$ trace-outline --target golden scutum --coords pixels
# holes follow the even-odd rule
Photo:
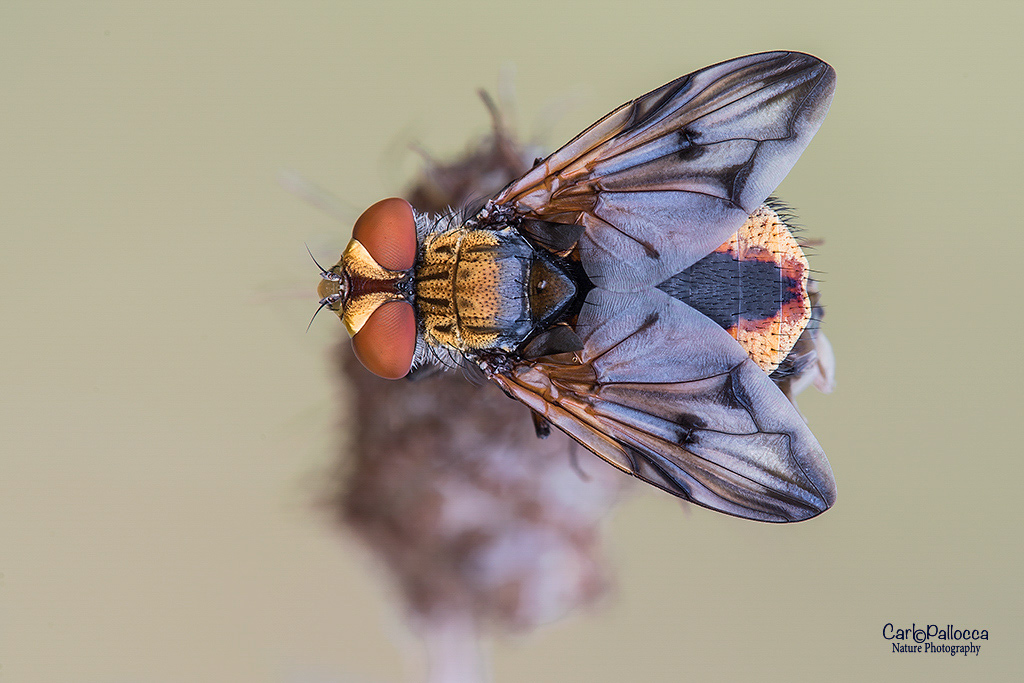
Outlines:
[[[416,291],[415,300],[428,343],[447,346],[462,352],[490,349],[511,351],[528,336],[538,321],[565,304],[574,294],[575,288],[565,275],[550,267],[514,229],[484,230],[459,228],[428,237],[415,275]]]

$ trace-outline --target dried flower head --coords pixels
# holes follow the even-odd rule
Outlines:
[[[440,373],[416,380],[390,381],[373,376],[358,363],[346,339],[337,348],[338,364],[349,395],[349,440],[342,458],[344,474],[336,499],[339,516],[379,557],[397,581],[411,614],[429,624],[450,620],[524,629],[555,619],[599,597],[608,581],[600,549],[598,526],[629,479],[584,450],[558,431],[538,440],[528,409],[504,396],[495,386],[470,382],[459,372]],[[421,211],[440,212],[489,195],[528,169],[534,157],[516,141],[494,104],[484,96],[494,121],[493,132],[450,164],[427,160],[426,170],[406,196]]]

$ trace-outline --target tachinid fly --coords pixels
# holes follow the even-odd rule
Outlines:
[[[391,380],[453,361],[480,369],[486,377],[535,412],[539,432],[550,423],[613,465],[677,496],[725,513],[761,521],[786,522],[811,518],[831,506],[837,492],[829,462],[795,407],[768,375],[799,372],[815,355],[798,344],[812,314],[806,259],[769,197],[820,126],[832,98],[836,74],[826,63],[804,53],[774,52],[741,57],[686,75],[614,110],[471,213],[430,216],[416,213],[404,199],[386,199],[370,207],[355,223],[353,237],[337,265],[322,273],[319,298],[345,322],[358,357],[370,371]]]

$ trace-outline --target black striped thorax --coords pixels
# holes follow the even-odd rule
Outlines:
[[[414,278],[414,300],[421,329],[428,344],[457,351],[463,354],[487,350],[512,351],[547,325],[572,302],[577,290],[573,280],[554,256],[533,247],[514,227],[509,225],[493,229],[459,226],[424,236]]]

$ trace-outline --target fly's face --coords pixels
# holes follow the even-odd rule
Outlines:
[[[318,288],[321,307],[328,307],[340,317],[353,340],[353,347],[361,362],[374,373],[391,380],[406,376],[412,364],[417,342],[417,327],[411,302],[411,276],[416,257],[416,223],[412,209],[406,200],[391,198],[374,204],[361,215],[353,229],[353,236],[337,265],[321,273],[323,278]]]

